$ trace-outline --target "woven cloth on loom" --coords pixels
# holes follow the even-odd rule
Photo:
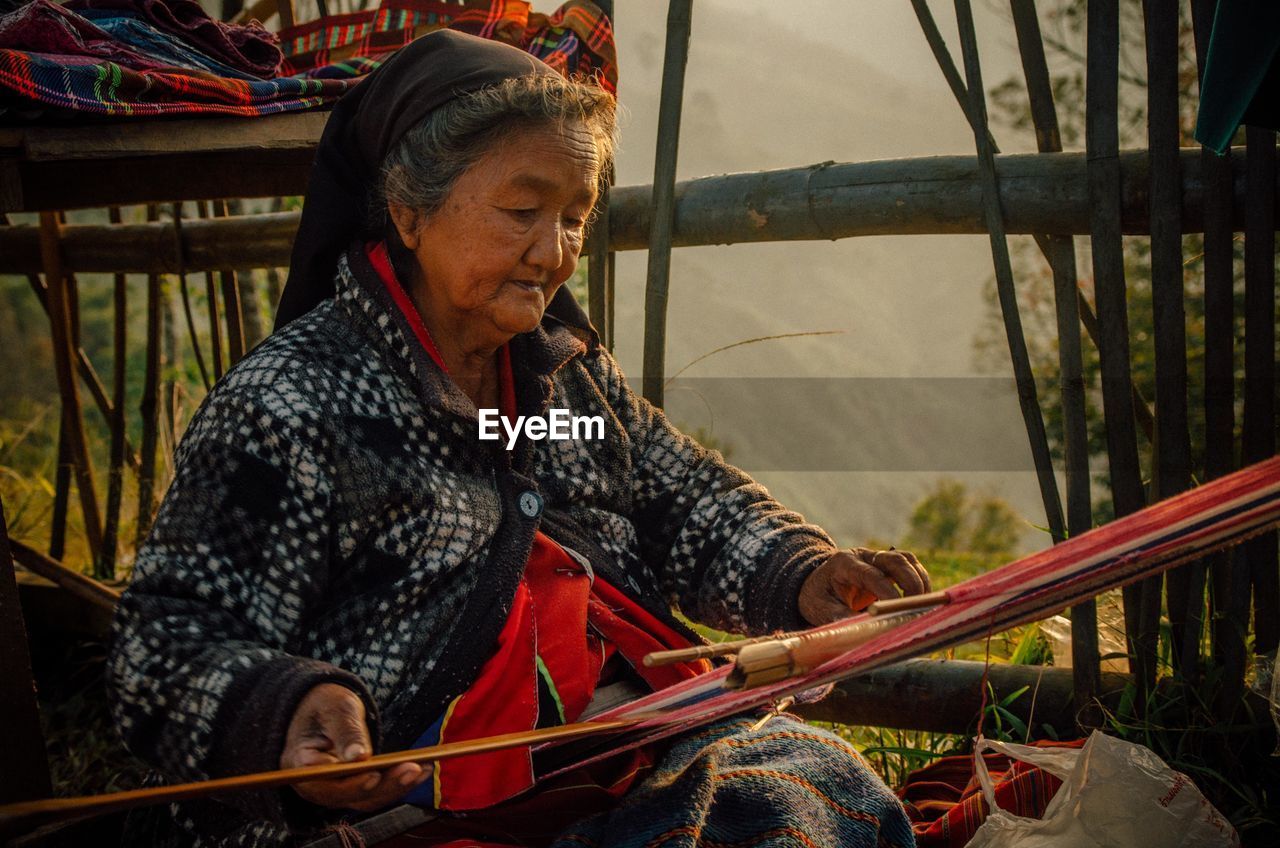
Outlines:
[[[519,46],[568,76],[597,78],[609,91],[616,91],[617,71],[611,24],[598,7],[582,0],[570,0],[550,16],[531,12],[530,3],[507,0],[464,4],[387,0],[378,9],[352,15],[333,16],[286,31],[283,39],[285,76],[270,79],[234,78],[209,71],[227,58],[227,50],[209,48],[210,39],[229,45],[253,43],[233,28],[217,22],[216,32],[192,23],[187,29],[204,33],[196,44],[176,26],[152,27],[145,37],[129,38],[138,27],[105,30],[89,19],[42,0],[0,18],[0,34],[22,14],[24,27],[11,26],[15,37],[0,41],[0,115],[52,108],[74,113],[114,116],[209,115],[255,116],[320,108],[331,104],[394,51],[423,33],[446,26]],[[152,0],[139,6],[150,24],[165,20],[161,10],[169,0]],[[126,0],[93,0],[91,5],[117,9]],[[187,57],[186,67],[173,67],[175,52]],[[167,37],[162,57],[156,49],[158,36]],[[29,19],[38,3],[39,20]]]

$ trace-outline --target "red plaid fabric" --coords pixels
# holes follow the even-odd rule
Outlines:
[[[285,74],[319,78],[359,76],[375,68],[386,56],[429,31],[448,28],[507,43],[529,52],[568,77],[596,80],[603,87],[616,94],[618,75],[611,20],[594,4],[585,0],[568,0],[550,15],[533,12],[526,0],[467,0],[461,3],[441,0],[384,0],[377,9],[329,17],[283,30],[280,35]]]
[[[913,772],[898,793],[906,808],[919,848],[964,848],[990,812],[974,772],[972,754],[942,758]],[[1021,817],[1039,818],[1061,785],[1058,778],[1041,769],[996,753],[987,753],[983,756],[995,785],[997,803],[1002,809]],[[1082,747],[1086,739],[1064,742],[1043,741],[1031,743],[1037,747]]]

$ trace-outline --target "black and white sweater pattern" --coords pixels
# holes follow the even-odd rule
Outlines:
[[[562,290],[538,329],[511,342],[519,413],[542,414],[551,406],[606,420],[604,440],[520,441],[510,453],[499,442],[479,441],[475,407],[422,351],[360,250],[353,248],[339,264],[336,296],[271,336],[219,381],[191,422],[176,455],[176,472],[117,612],[108,670],[115,715],[126,744],[168,780],[190,780],[276,768],[291,714],[307,690],[322,682],[342,682],[364,698],[377,744],[386,751],[406,747],[470,681],[493,649],[537,528],[587,556],[597,572],[669,622],[672,604],[695,620],[726,630],[755,633],[802,626],[795,602],[801,582],[834,548],[828,535],[772,500],[763,487],[671,426],[662,413],[632,392],[611,356],[597,344],[578,305]],[[286,792],[272,791],[216,802],[191,802],[160,812],[165,824],[147,839],[170,845],[280,845],[325,817]],[[520,494],[538,492],[547,508],[535,516],[520,508]]]

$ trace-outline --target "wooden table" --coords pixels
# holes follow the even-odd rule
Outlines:
[[[140,119],[75,126],[0,127],[0,212],[25,212],[198,199],[286,196],[305,193],[311,163],[329,112],[309,112],[250,118],[220,118]]]

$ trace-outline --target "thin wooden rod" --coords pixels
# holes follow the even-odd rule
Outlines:
[[[67,276],[62,268],[58,242],[61,225],[55,212],[42,212],[40,216],[42,240],[56,373],[67,429],[68,446],[84,521],[84,527],[91,558],[95,559],[101,547],[102,529],[91,460],[80,401],[79,382],[74,371],[74,352],[73,324],[70,308]]]
[[[25,544],[8,536],[7,541],[10,546],[14,560],[29,571],[53,582],[69,593],[109,612],[113,611],[120,598],[119,591],[99,581],[71,569]]]
[[[219,316],[217,289],[213,272],[205,271],[204,275],[205,279],[211,349],[212,364],[215,381],[221,379],[223,372],[223,362],[221,324]],[[198,201],[197,206],[197,212],[200,219],[209,219],[208,201]]]
[[[1245,375],[1242,446],[1242,462],[1248,464],[1274,455],[1276,451],[1276,404],[1275,317],[1276,313],[1275,238],[1276,219],[1275,198],[1264,189],[1276,175],[1276,132],[1251,126],[1246,129],[1249,192],[1247,203],[1248,222],[1245,239]],[[1254,652],[1260,656],[1271,654],[1280,642],[1280,565],[1277,560],[1277,536],[1272,532],[1259,536],[1247,544],[1246,551],[1251,575],[1255,629]]]
[[[1200,148],[1204,183],[1204,240],[1203,247],[1204,303],[1204,383],[1205,439],[1204,480],[1211,480],[1235,470],[1235,391],[1234,244],[1232,230],[1233,209],[1231,158],[1221,157],[1207,147]],[[1220,668],[1225,682],[1216,712],[1221,720],[1229,721],[1243,689],[1245,666],[1244,629],[1238,625],[1248,614],[1248,585],[1242,581],[1243,596],[1233,600],[1232,566],[1236,557],[1230,552],[1219,552],[1210,557],[1211,643],[1214,666]],[[1191,0],[1198,72],[1202,79],[1217,0]]]
[[[101,579],[114,579],[119,543],[119,529],[122,510],[127,421],[124,413],[126,397],[127,335],[127,276],[121,273],[113,276],[113,320],[112,413],[109,423],[110,443],[108,466],[108,485],[102,547],[95,570],[95,576]],[[119,207],[110,207],[108,216],[113,224],[119,224],[122,218]]]
[[[162,296],[160,274],[148,274],[147,281],[145,371],[143,393],[139,404],[143,430],[140,463],[135,548],[140,547],[148,534],[155,509],[155,480],[160,408],[159,401],[159,388],[161,373],[161,344]],[[158,208],[153,205],[148,207],[148,220],[158,220]]]
[[[1192,477],[1190,436],[1187,401],[1187,358],[1180,202],[1181,192],[1179,105],[1179,4],[1177,0],[1144,0],[1148,88],[1148,145],[1150,156],[1151,277],[1155,367],[1157,435],[1152,465],[1154,500],[1163,499],[1190,488]],[[1190,680],[1198,675],[1199,644],[1203,625],[1203,563],[1198,561],[1166,572],[1165,583],[1174,667]]]
[[[1116,517],[1128,515],[1145,504],[1134,422],[1122,235],[1120,223],[1120,178],[1118,138],[1119,12],[1115,3],[1089,3],[1087,11],[1086,149],[1091,203],[1093,208],[1091,240],[1099,332],[1098,343],[1112,495]],[[1145,709],[1145,697],[1154,687],[1156,650],[1154,623],[1148,623],[1150,580],[1124,588],[1124,600],[1127,634],[1130,642],[1131,668],[1137,683],[1140,711]]]
[[[1073,239],[1069,236],[1049,235],[1043,237],[1054,283],[1058,339],[1060,393],[1062,410],[1068,534],[1073,537],[1092,528],[1091,487],[1080,315],[1080,294]],[[1059,153],[1063,147],[1037,12],[1033,0],[1011,0],[1011,8],[1039,151]],[[1085,730],[1100,726],[1102,717],[1096,703],[1101,679],[1096,604],[1091,598],[1071,608],[1073,696],[1078,725]]]
[[[969,109],[984,185],[985,222],[989,233],[998,293],[1021,410],[1033,458],[1048,527],[1054,542],[1063,540],[1066,534],[1061,502],[1020,315],[1007,240],[1004,230],[994,158],[988,127],[985,97],[971,7],[968,0],[956,0],[955,5],[970,101]]]
[[[613,180],[613,168],[610,166],[595,207],[589,246],[588,269],[588,304],[590,320],[600,337],[601,344],[607,349],[612,349],[613,329],[610,323],[610,307],[613,294],[613,281],[609,272],[610,266],[609,234],[610,222],[609,207],[610,191]]]
[[[601,344],[610,351],[613,347],[614,329],[612,323],[614,289],[612,253],[609,247],[610,221],[609,210],[611,190],[616,177],[616,172],[612,162],[602,179],[601,191],[595,209],[588,258],[588,291],[589,317],[599,336]],[[616,25],[613,0],[597,0],[597,5],[613,27],[616,36]]]
[[[3,508],[0,503],[0,680],[5,689],[4,697],[0,698],[0,748],[4,749],[5,767],[0,772],[0,804],[27,801],[53,794],[24,621]]]
[[[72,461],[68,442],[66,416],[59,410],[58,445],[55,472],[53,509],[51,519],[50,540],[48,549],[50,556],[60,559],[65,555],[67,523],[69,509],[70,491],[72,483]]]
[[[233,365],[243,357],[246,350],[245,345],[244,326],[238,285],[235,271],[228,268],[219,270],[227,332],[229,365]],[[225,199],[213,202],[213,214],[215,218],[225,218],[229,216]]]
[[[207,369],[196,329],[194,316],[189,291],[186,268],[179,268],[178,275],[180,295],[190,342],[206,393],[211,387],[212,383]],[[175,230],[181,243],[182,214],[182,202],[172,204],[172,212]]]
[[[691,29],[691,0],[670,0],[668,8],[667,31],[656,148],[645,299],[645,320],[642,381],[644,397],[657,406],[661,406],[664,398],[666,328],[670,273],[670,259],[675,213],[675,181],[685,76]]]
[[[320,779],[334,779],[368,773],[406,763],[429,763],[517,747],[559,742],[617,732],[660,718],[656,713],[626,719],[590,721],[378,755],[359,761],[292,768],[210,780],[75,798],[57,798],[0,806],[0,828],[33,827],[42,821],[107,813],[145,806],[248,790],[284,786]]]

